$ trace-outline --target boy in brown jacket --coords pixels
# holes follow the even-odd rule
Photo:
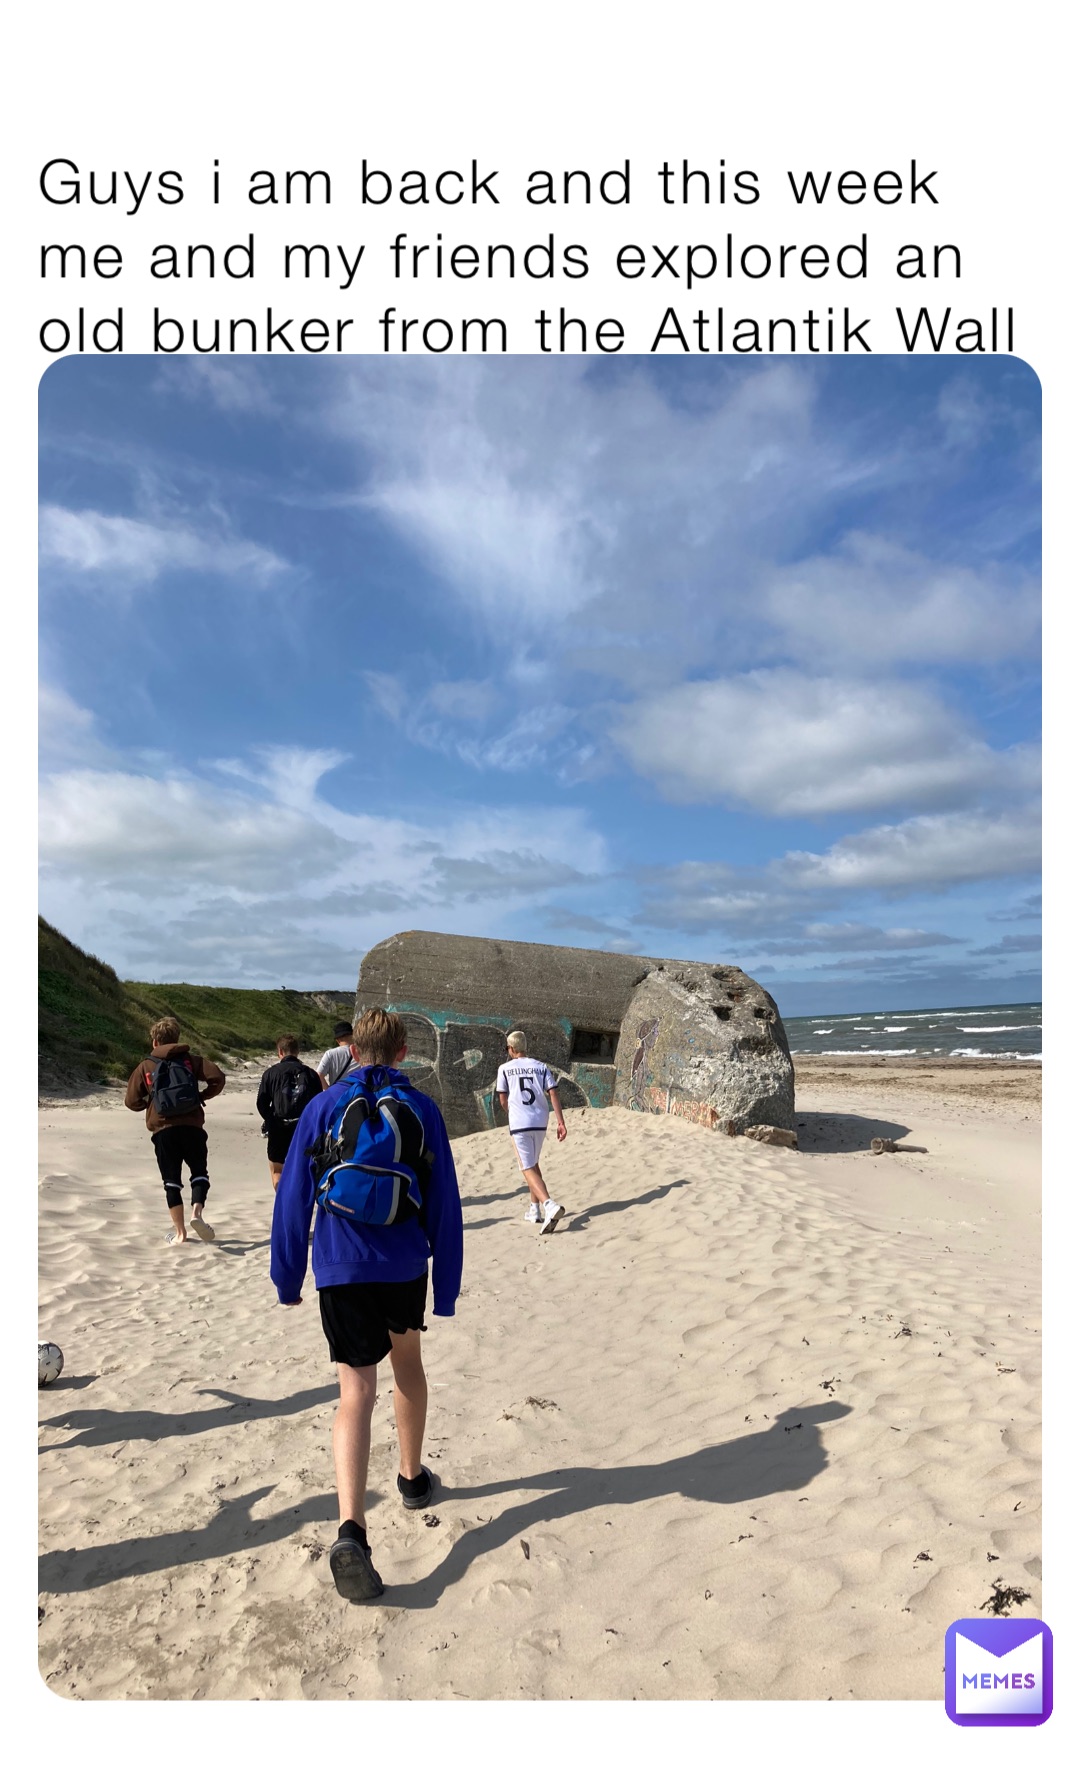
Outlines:
[[[180,1028],[175,1018],[165,1017],[150,1027],[151,1055],[134,1069],[127,1084],[125,1104],[132,1112],[145,1109],[146,1125],[151,1133],[173,1229],[165,1239],[176,1246],[188,1240],[181,1189],[183,1164],[189,1168],[192,1205],[191,1229],[202,1241],[213,1241],[214,1229],[204,1220],[203,1211],[210,1184],[207,1171],[207,1139],[203,1103],[217,1096],[225,1086],[225,1074],[211,1061],[179,1042]]]

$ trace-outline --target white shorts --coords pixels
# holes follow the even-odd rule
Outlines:
[[[546,1127],[536,1127],[510,1133],[516,1148],[520,1165],[523,1171],[538,1166],[540,1154],[546,1133]]]

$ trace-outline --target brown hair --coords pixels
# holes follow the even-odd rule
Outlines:
[[[374,1064],[392,1065],[406,1042],[406,1028],[402,1018],[381,1008],[372,1008],[361,1014],[352,1028],[352,1044],[362,1061]]]
[[[166,1016],[152,1024],[149,1030],[150,1041],[153,1046],[177,1043],[180,1039],[180,1027],[178,1022],[173,1016]]]
[[[299,1051],[299,1042],[296,1036],[289,1034],[285,1034],[278,1039],[276,1047],[278,1054],[282,1056],[296,1056]]]

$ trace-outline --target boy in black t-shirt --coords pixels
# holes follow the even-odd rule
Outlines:
[[[282,1170],[300,1115],[307,1103],[321,1094],[323,1085],[319,1075],[298,1058],[299,1043],[295,1036],[285,1035],[276,1042],[280,1062],[267,1068],[261,1079],[256,1106],[263,1120],[262,1130],[267,1139],[267,1156],[273,1185],[276,1192]]]

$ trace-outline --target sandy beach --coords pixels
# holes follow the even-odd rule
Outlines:
[[[212,1245],[165,1246],[168,1221],[146,1129],[114,1090],[40,1107],[40,1334],[64,1348],[64,1376],[40,1394],[40,1672],[51,1689],[70,1698],[940,1699],[943,1631],[992,1599],[994,1580],[1030,1594],[1012,1615],[1039,1615],[1039,1067],[1032,1064],[804,1059],[797,1061],[798,1152],[617,1109],[570,1112],[567,1143],[545,1147],[544,1174],[567,1219],[545,1239],[522,1221],[525,1198],[505,1131],[455,1141],[466,1228],[464,1288],[454,1321],[430,1318],[424,1349],[431,1390],[426,1459],[440,1479],[431,1511],[407,1514],[398,1503],[388,1373],[375,1410],[368,1527],[385,1598],[360,1608],[338,1599],[325,1562],[337,1518],[329,1434],[336,1390],[310,1281],[300,1310],[280,1310],[267,1275],[272,1194],[253,1099],[261,1064],[241,1068],[209,1109]],[[910,1146],[875,1157],[873,1136]]]

